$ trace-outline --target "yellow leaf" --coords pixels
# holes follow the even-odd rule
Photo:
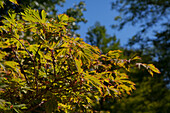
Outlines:
[[[156,73],[160,73],[160,71],[152,64],[148,64],[148,68],[154,72]]]
[[[142,59],[138,56],[136,56],[131,60],[140,60]]]
[[[3,63],[13,68],[16,68],[14,67],[18,65],[18,63],[17,62],[11,61],[6,61]]]
[[[93,102],[87,95],[86,97],[86,101],[87,99],[88,103],[93,103]]]
[[[42,18],[43,23],[45,23],[46,19],[46,13],[43,9],[41,12]]]
[[[113,51],[109,51],[108,54],[110,56],[113,58],[117,58],[120,57],[120,53],[123,52],[119,50],[115,50]]]
[[[83,69],[81,68],[82,64],[81,60],[79,60],[75,58],[74,58],[77,69],[79,74],[83,72]]]
[[[3,4],[4,6],[4,1],[0,1],[0,9],[1,7],[4,8]]]
[[[8,0],[11,2],[18,5],[18,4],[17,0]]]
[[[153,78],[153,72],[150,70],[147,71],[152,75]]]
[[[61,14],[59,15],[58,16],[59,20],[62,21],[68,21],[69,17],[65,14]]]

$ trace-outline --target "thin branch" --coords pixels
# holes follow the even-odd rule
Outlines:
[[[38,82],[37,84],[38,80],[38,76],[37,73],[35,69],[35,64],[36,58],[38,54],[38,50],[39,51],[41,47],[41,43],[37,50],[35,55],[33,63],[34,67],[35,78],[36,88],[38,93]]]
[[[29,52],[25,46],[20,40],[15,37],[14,38],[19,41],[26,51],[30,57],[33,62],[34,62],[34,60],[32,56]]]
[[[39,49],[40,51],[41,45],[42,44],[40,44],[36,52],[34,59],[35,62],[36,60],[36,58],[38,54]]]
[[[28,112],[32,111],[38,107],[43,106],[41,105],[47,102],[48,101],[42,101],[42,102],[35,106],[27,110],[25,113]]]
[[[38,80],[36,71],[35,66],[35,61],[32,56],[29,52],[25,46],[20,40],[15,37],[14,38],[20,42],[30,57],[33,63],[34,68],[35,80],[36,88],[38,93],[38,85],[37,80]]]
[[[51,55],[53,62],[54,74],[55,77],[56,75],[55,64],[55,60],[53,50],[51,50]]]
[[[12,47],[12,50],[15,55],[15,56],[17,59],[20,66],[21,72],[23,73],[28,85],[29,85],[29,82],[24,70],[22,67],[23,67],[16,53],[14,49]]]

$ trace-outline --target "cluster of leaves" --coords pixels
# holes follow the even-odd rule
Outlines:
[[[136,25],[140,27],[140,29],[129,41],[128,46],[131,47],[135,45],[136,44],[140,44],[140,50],[145,52],[143,53],[148,55],[153,57],[152,61],[154,61],[157,65],[161,71],[162,75],[166,78],[165,79],[168,86],[170,82],[170,74],[169,70],[170,66],[169,60],[170,56],[170,31],[169,33],[170,26],[169,22],[170,6],[169,7],[170,1],[168,0],[154,0],[150,1],[146,0],[135,0],[137,1],[131,0],[115,0],[112,4],[112,8],[117,11],[121,14],[115,18],[115,20],[119,20],[119,25],[114,26],[120,29],[124,29],[122,28],[129,23],[135,26]],[[126,16],[121,16],[121,15],[125,15]]]
[[[65,0],[16,0],[9,0],[3,1],[5,0],[0,0],[0,6],[2,7],[0,13],[0,20],[4,19],[2,15],[7,15],[7,12],[12,9],[13,11],[14,9],[16,13],[21,13],[25,7],[31,7],[32,9],[36,9],[40,11],[45,10],[47,13],[47,18],[51,18],[56,19],[58,14],[60,14],[57,12],[60,12],[66,14],[70,17],[74,17],[76,20],[68,25],[67,28],[70,29],[70,35],[74,36],[78,36],[80,35],[74,32],[79,29],[80,29],[80,26],[78,24],[81,22],[87,22],[83,14],[84,11],[86,11],[85,4],[83,1],[81,1],[73,6],[65,10],[64,11],[62,7],[61,11],[59,8],[64,6]],[[0,23],[1,26],[3,24],[1,23]],[[18,17],[19,19],[19,15],[17,15]]]
[[[148,72],[141,69],[140,71],[135,69],[132,70],[129,77],[136,84],[135,86],[137,89],[130,95],[124,96],[119,102],[119,99],[115,99],[105,98],[103,102],[95,105],[96,109],[105,111],[109,111],[112,113],[138,113],[142,112],[153,113],[159,113],[163,112],[165,113],[169,113],[170,109],[170,92],[169,87],[170,79],[170,61],[169,63],[170,55],[170,45],[169,18],[170,6],[168,5],[170,1],[168,0],[149,0],[151,1],[145,0],[114,0],[112,5],[112,9],[119,12],[119,16],[115,17],[115,19],[119,24],[112,26],[120,30],[126,29],[125,26],[131,24],[134,26],[140,27],[139,32],[136,32],[134,36],[129,40],[129,44],[126,45],[132,49],[125,49],[123,50],[125,55],[124,57],[128,57],[132,55],[137,54],[142,57],[142,62],[152,63],[161,70],[161,75],[157,75],[153,78],[150,76],[148,76]],[[136,48],[136,46],[133,46],[134,44],[138,44],[137,47],[141,46],[138,50],[133,50],[132,46]],[[102,36],[98,35],[100,36],[96,38],[100,38]],[[96,34],[93,31],[92,33]]]
[[[1,0],[0,2],[0,6],[4,8],[4,2],[5,4],[4,0]],[[18,5],[18,2],[15,0],[8,0],[11,2]]]
[[[6,14],[9,9],[12,9],[16,11],[17,12],[23,11],[22,10],[20,6],[22,5],[23,6],[31,6],[33,8],[37,8],[35,9],[41,10],[43,9],[50,13],[51,16],[55,16],[57,11],[55,8],[55,5],[63,6],[63,2],[64,4],[65,0],[23,0],[25,1],[21,0],[0,0],[0,6],[4,8],[0,10],[4,11],[0,13],[2,14]],[[48,16],[50,15],[48,14],[47,14]]]
[[[64,14],[59,15],[56,20],[46,18],[46,13],[43,9],[41,12],[27,8],[19,15],[23,18],[19,20],[16,19],[16,13],[11,11],[8,14],[2,22],[4,26],[0,26],[0,98],[0,112],[41,112],[46,111],[47,113],[51,113],[56,111],[61,112],[87,112],[92,111],[93,102],[99,101],[100,98],[108,96],[114,98],[125,93],[131,94],[130,93],[135,87],[133,82],[128,79],[127,72],[130,71],[131,67],[138,66],[143,66],[147,68],[151,74],[154,72],[159,73],[159,70],[151,64],[134,63],[137,60],[141,58],[137,57],[128,60],[120,58],[121,51],[117,50],[108,52],[106,55],[102,55],[99,50],[99,49],[86,43],[80,38],[71,38],[67,26],[69,23],[75,21],[75,19]],[[26,35],[29,31],[29,36]]]

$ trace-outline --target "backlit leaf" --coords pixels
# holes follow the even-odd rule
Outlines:
[[[18,4],[17,0],[8,0],[11,2],[18,5]]]
[[[149,69],[150,69],[156,73],[160,73],[160,71],[152,64],[148,64]]]
[[[44,23],[46,22],[46,13],[43,9],[41,12],[43,24]]]

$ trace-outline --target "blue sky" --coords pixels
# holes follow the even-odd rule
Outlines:
[[[115,34],[120,41],[122,46],[128,43],[128,38],[129,38],[134,35],[137,31],[137,27],[133,27],[130,25],[128,26],[127,24],[123,30],[119,31],[116,30],[111,28],[111,26],[114,22],[115,23],[117,22],[113,20],[116,15],[117,17],[119,13],[115,11],[111,10],[111,1],[113,0],[85,0],[86,7],[87,11],[84,12],[84,17],[89,21],[86,24],[82,23],[80,23],[81,28],[80,29],[80,30],[76,32],[78,33],[82,36],[80,37],[83,38],[85,37],[89,27],[94,25],[97,21],[99,22],[106,27],[107,31],[108,34],[113,36]],[[62,13],[66,9],[72,7],[73,7],[74,4],[77,4],[81,1],[79,0],[66,0],[66,3],[64,3],[64,7],[62,8],[58,7],[57,9],[59,9],[59,13]]]

